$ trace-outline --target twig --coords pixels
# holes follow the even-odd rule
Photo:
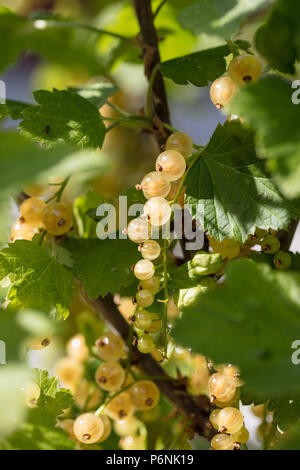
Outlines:
[[[208,420],[211,406],[207,397],[201,395],[202,403],[201,408],[189,394],[182,382],[176,379],[172,380],[155,360],[148,354],[141,354],[134,345],[132,348],[132,363],[136,364],[148,376],[153,377],[155,382],[160,390],[175,407],[179,410],[181,414],[188,418],[191,422],[196,432],[205,437],[211,438],[214,432],[206,427],[206,423]],[[115,304],[111,295],[102,298],[92,299],[85,293],[83,294],[90,305],[104,320],[114,331],[121,335],[125,342],[128,339],[130,327],[126,321],[119,312]]]

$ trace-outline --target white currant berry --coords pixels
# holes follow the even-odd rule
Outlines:
[[[183,175],[185,171],[186,167],[186,163],[185,159],[182,154],[175,150],[167,150],[159,155],[156,161],[156,170],[162,173],[167,179],[167,180],[171,182],[180,179]]]
[[[237,88],[236,84],[233,81],[229,76],[222,76],[215,80],[212,84],[210,88],[210,97],[213,104],[219,109],[223,107],[228,103],[235,92]]]
[[[231,436],[226,434],[217,434],[212,438],[211,443],[211,445],[213,449],[218,450],[233,450],[234,448],[234,442]]]
[[[145,411],[154,408],[158,404],[160,397],[160,393],[158,388],[154,382],[149,380],[141,380],[134,383],[129,390],[130,395],[132,403],[138,410]]]
[[[148,334],[144,334],[139,337],[137,345],[137,348],[141,353],[146,354],[151,352],[155,349],[155,345],[153,340],[151,336]]]
[[[125,391],[119,394],[108,403],[105,409],[105,413],[113,420],[118,420],[126,418],[132,415],[134,411],[134,407],[131,401],[129,393]]]
[[[144,242],[150,238],[151,234],[151,227],[147,218],[142,217],[138,217],[129,222],[127,229],[127,234],[129,239],[135,243],[139,244]]]
[[[80,361],[84,361],[88,358],[89,352],[88,348],[86,344],[84,336],[81,334],[77,334],[70,338],[68,342],[67,341],[66,349],[68,356],[75,360]]]
[[[231,407],[227,407],[222,409],[218,415],[217,421],[219,428],[219,432],[225,432],[231,434],[235,433],[239,431],[243,425],[243,421],[244,419],[242,414],[237,408]]]
[[[214,429],[219,429],[218,420],[218,416],[221,410],[220,409],[216,409],[212,411],[209,417],[209,420]]]
[[[30,407],[32,407],[36,405],[38,400],[40,396],[40,387],[34,382],[26,382],[21,388],[25,398],[25,403]]]
[[[168,137],[166,144],[166,150],[175,150],[179,152],[186,158],[190,157],[192,155],[193,149],[193,142],[189,135],[186,134],[182,132],[175,132]]]
[[[147,201],[144,207],[144,214],[148,216],[150,221],[151,225],[156,227],[164,225],[168,222],[171,216],[171,209],[170,205],[166,199],[159,197],[153,197]]]
[[[99,417],[102,422],[103,426],[103,433],[99,440],[97,442],[99,443],[104,441],[108,438],[111,433],[112,427],[111,422],[107,416],[103,414],[102,413]]]
[[[119,363],[115,362],[105,362],[98,367],[95,374],[95,380],[98,385],[103,389],[107,391],[115,391],[121,388],[125,379],[125,371]]]
[[[121,337],[111,332],[108,332],[103,335],[96,341],[96,345],[98,349],[99,356],[105,361],[116,361],[123,357],[125,353],[125,346],[124,342]]]
[[[135,264],[134,269],[134,274],[137,279],[142,280],[148,280],[154,276],[155,270],[153,263],[149,260],[145,259],[142,259]]]
[[[245,444],[249,439],[249,431],[243,426],[237,433],[233,433],[231,436],[234,442],[237,442],[241,444]]]
[[[261,76],[262,72],[262,67],[259,61],[256,56],[244,54],[233,58],[228,68],[228,73],[234,82],[241,86],[258,81]]]
[[[137,311],[134,316],[135,316],[134,325],[137,328],[142,330],[146,330],[151,326],[152,322],[152,314],[147,311],[143,309],[139,309],[141,310],[137,310]]]
[[[153,277],[147,280],[144,280],[139,283],[139,289],[144,289],[149,290],[154,294],[156,294],[160,289],[160,280],[157,276],[153,276]]]
[[[46,206],[46,203],[41,199],[37,197],[32,197],[34,198],[29,198],[24,201],[23,202],[20,207],[20,216],[28,223],[34,223],[41,224],[42,216],[43,211]]]
[[[153,293],[150,290],[144,289],[137,291],[136,297],[135,299],[138,305],[143,308],[146,308],[152,305],[154,301],[154,297]]]
[[[69,357],[62,357],[57,361],[56,366],[56,373],[61,381],[68,387],[72,388],[76,385],[83,374],[83,365],[79,362]]]
[[[208,391],[212,398],[212,399],[216,399],[223,402],[226,402],[230,400],[234,397],[236,390],[236,386],[235,382],[232,378],[224,376],[222,373],[215,373],[210,376],[208,384]]]
[[[148,240],[143,243],[143,245],[141,249],[141,253],[143,257],[144,258],[152,261],[158,258],[160,254],[161,250],[160,244],[157,241],[153,240]]]
[[[33,338],[27,341],[27,345],[29,349],[35,350],[39,350],[43,349],[49,345],[51,341],[51,337],[49,335],[45,335],[37,338]]]
[[[91,444],[96,442],[102,437],[104,430],[104,426],[102,421],[99,417],[92,413],[85,413],[79,416],[78,416],[74,423],[73,430],[77,440],[86,444]]]
[[[170,191],[171,187],[170,183],[164,175],[156,171],[154,171],[147,174],[144,178],[141,184],[141,187],[146,198],[146,199],[150,199],[152,197],[167,197]]]

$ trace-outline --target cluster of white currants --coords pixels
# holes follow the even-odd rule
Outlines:
[[[228,75],[221,76],[212,83],[210,90],[210,96],[212,101],[219,110],[226,105],[238,88],[239,86],[243,86],[258,81],[262,73],[262,67],[258,59],[254,55],[244,54],[233,58],[228,67]]]
[[[155,346],[152,337],[148,334],[158,332],[162,323],[158,315],[149,313],[145,309],[153,304],[155,295],[160,289],[160,280],[155,274],[155,266],[153,262],[159,258],[161,253],[161,247],[159,242],[151,239],[152,231],[160,228],[170,221],[172,210],[172,201],[165,199],[172,193],[178,188],[178,181],[184,175],[186,168],[186,158],[191,157],[193,150],[193,142],[189,136],[180,132],[176,132],[167,139],[166,150],[157,157],[156,164],[156,170],[147,174],[137,188],[142,190],[147,201],[144,207],[144,213],[139,217],[134,219],[128,224],[127,231],[128,238],[135,243],[139,243],[139,249],[143,259],[139,260],[133,268],[135,276],[140,282],[134,302],[139,306],[134,316],[134,326],[145,333],[139,336],[137,347],[141,352],[146,353],[153,351]]]

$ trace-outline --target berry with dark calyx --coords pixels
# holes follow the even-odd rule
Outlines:
[[[123,357],[125,353],[125,346],[124,342],[120,336],[115,334],[111,332],[108,332],[103,335],[96,341],[96,345],[98,349],[98,353],[101,358],[105,361],[116,361]]]
[[[219,413],[217,417],[217,421],[219,428],[219,432],[225,432],[231,434],[236,433],[242,428],[243,424],[243,416],[241,412],[237,408],[231,407],[227,407],[222,409]]]
[[[227,402],[233,398],[236,392],[236,386],[235,382],[232,378],[224,376],[222,373],[217,372],[210,376],[208,384],[208,391],[211,397],[211,401],[214,401],[216,399],[223,402]]]
[[[99,417],[92,413],[85,413],[79,416],[78,416],[74,423],[73,429],[75,437],[81,442],[87,444],[91,444],[96,442],[102,437],[104,430],[104,426],[102,421]]]
[[[211,441],[211,445],[214,450],[234,450],[234,442],[231,436],[226,434],[216,434],[212,439]]]
[[[49,345],[51,341],[51,337],[47,335],[37,338],[33,338],[27,341],[27,347],[30,349],[35,350],[39,350],[43,349]]]
[[[210,97],[213,104],[219,109],[223,108],[230,100],[237,88],[236,84],[233,81],[230,77],[226,76],[222,76],[215,80],[212,84],[210,88]]]
[[[125,371],[119,363],[115,362],[105,362],[98,367],[95,374],[95,380],[98,385],[103,389],[107,391],[115,391],[121,388],[125,379]]]
[[[167,150],[159,155],[156,161],[156,170],[161,173],[165,176],[167,180],[171,182],[180,179],[183,175],[185,171],[186,167],[186,163],[185,159],[182,154],[175,150]]]
[[[141,380],[134,383],[129,390],[131,400],[133,404],[138,410],[145,411],[154,408],[158,404],[160,397],[160,393],[158,388],[154,382],[149,380]]]
[[[108,403],[105,409],[105,412],[111,419],[116,420],[124,419],[131,416],[134,411],[134,407],[131,401],[129,391],[124,391],[119,394]]]
[[[41,199],[37,197],[32,197],[24,200],[20,207],[20,213],[21,217],[26,221],[24,222],[33,223],[37,223],[35,224],[41,223],[43,211],[46,206],[46,203]]]
[[[40,396],[40,387],[34,382],[28,382],[23,386],[22,385],[21,389],[24,394],[25,400],[27,406],[32,407],[36,405],[38,400]]]
[[[142,280],[139,284],[139,289],[145,289],[150,291],[154,294],[156,294],[160,289],[160,281],[158,277],[154,276],[147,280]]]
[[[72,225],[72,213],[68,205],[61,202],[54,202],[47,205],[43,211],[42,220],[45,230],[51,234],[57,236],[62,235],[66,233],[71,229]]]
[[[151,227],[146,217],[139,217],[130,221],[127,228],[127,234],[129,239],[135,243],[139,244],[144,242],[150,238],[151,234]]]
[[[255,56],[249,54],[245,54],[233,58],[228,68],[228,73],[231,78],[236,84],[241,86],[249,84],[258,81],[261,76],[262,72],[262,67],[259,61]]]
[[[283,251],[280,251],[276,253],[273,259],[273,263],[276,269],[282,270],[286,270],[290,268],[292,261],[291,255],[287,252]]]
[[[261,245],[263,251],[268,254],[273,254],[280,250],[280,243],[278,239],[274,236],[272,235],[268,235],[262,240]]]

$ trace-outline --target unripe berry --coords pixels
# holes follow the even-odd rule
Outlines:
[[[186,162],[182,154],[175,150],[167,150],[159,155],[156,161],[156,170],[162,173],[167,179],[167,180],[171,182],[180,179],[183,175],[185,171],[186,167]]]
[[[278,239],[274,236],[272,235],[268,235],[262,240],[261,245],[262,249],[265,253],[272,254],[276,253],[280,248],[280,243]]]
[[[167,197],[170,191],[171,187],[170,182],[166,179],[164,175],[156,171],[154,171],[147,174],[144,178],[141,184],[141,187],[147,200],[153,197]]]
[[[135,314],[135,317],[134,324],[136,328],[143,330],[148,330],[152,323],[152,315],[148,311],[141,309],[142,310],[138,310]]]
[[[155,345],[152,338],[149,334],[143,334],[143,335],[139,337],[137,345],[138,350],[142,353],[145,354],[149,353],[155,349]]]
[[[234,82],[241,86],[258,81],[261,76],[262,72],[262,67],[258,59],[255,56],[246,54],[233,58],[228,68],[228,73]]]
[[[143,290],[139,290],[136,295],[136,301],[139,306],[143,308],[146,308],[152,305],[154,301],[154,296],[152,292],[151,291],[146,289],[141,289]]]
[[[292,259],[289,253],[288,252],[280,251],[277,253],[276,253],[273,259],[273,263],[276,269],[282,270],[286,270],[290,268],[292,261]]]

